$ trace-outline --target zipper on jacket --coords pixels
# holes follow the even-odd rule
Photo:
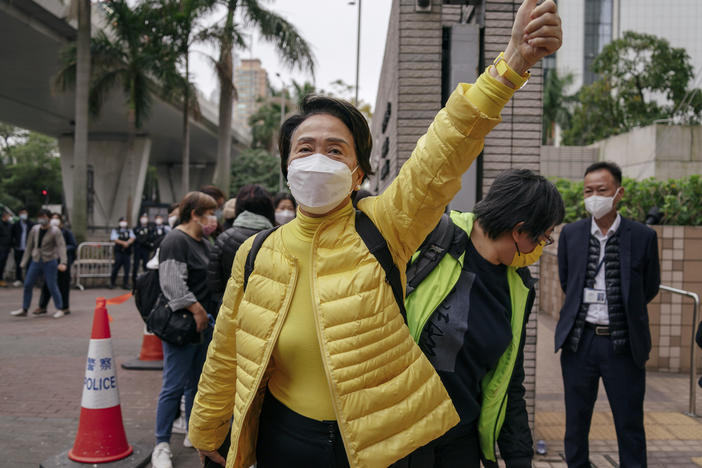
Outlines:
[[[292,300],[293,294],[292,292],[284,303],[282,308],[283,312],[277,320],[272,337],[272,343],[266,353],[262,362],[266,362],[266,367],[262,370],[260,376],[256,379],[256,383],[252,388],[253,397],[251,397],[242,412],[242,425],[236,437],[236,441],[232,441],[231,445],[236,447],[237,455],[239,450],[238,446],[244,423],[249,412],[252,404],[256,397],[262,378],[265,373],[270,362],[270,358],[280,333]],[[298,271],[298,266],[297,262],[293,257],[292,287],[291,291],[294,291],[297,283]]]
[[[339,423],[339,412],[337,397],[333,387],[329,366],[325,352],[325,346],[319,323],[319,311],[317,306],[316,273],[314,257],[315,253],[315,243],[323,226],[320,226],[313,236],[311,245],[310,268],[310,284],[312,293],[313,313],[320,351],[327,382],[329,387],[330,395],[335,414],[337,418],[337,423],[345,450],[350,466],[355,466],[348,453],[347,438],[344,425]]]
[[[501,414],[508,396],[507,392],[505,392],[499,409],[497,415],[493,431],[492,442],[492,446],[493,454],[496,460],[496,451],[495,446],[497,442],[497,436],[498,429],[497,429],[499,422],[500,418],[500,414]]]

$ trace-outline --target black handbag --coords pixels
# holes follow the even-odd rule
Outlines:
[[[167,299],[161,294],[155,304],[146,321],[148,329],[154,334],[162,340],[173,345],[182,346],[194,342],[198,342],[200,337],[197,331],[195,320],[191,312],[185,309],[182,309],[174,311],[169,307]]]

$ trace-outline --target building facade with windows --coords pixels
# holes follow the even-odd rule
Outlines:
[[[575,92],[583,85],[591,84],[597,78],[590,68],[594,59],[608,43],[621,36],[626,31],[650,34],[667,39],[673,47],[684,48],[690,56],[697,84],[692,87],[700,87],[702,83],[702,37],[699,31],[699,23],[702,18],[702,0],[560,0],[558,3],[563,25],[563,45],[556,55],[555,67],[560,75],[572,72],[574,80],[569,92]]]
[[[234,104],[233,120],[236,126],[247,132],[251,130],[248,121],[250,116],[256,112],[260,105],[260,98],[264,98],[268,96],[268,75],[266,70],[262,68],[260,59],[242,59],[235,65],[234,76],[234,83],[237,89],[238,97]]]

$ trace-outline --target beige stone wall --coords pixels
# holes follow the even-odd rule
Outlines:
[[[647,369],[668,372],[688,372],[690,368],[690,348],[692,335],[696,329],[693,320],[693,307],[691,299],[662,290],[648,306],[649,319],[652,341],[652,347],[650,359],[647,364]],[[679,289],[690,291],[702,296],[702,227],[668,226],[653,226],[658,235],[659,254],[661,270],[661,284]],[[557,253],[559,226],[554,235],[554,244],[544,249],[541,264],[541,311],[550,315],[557,319],[564,300],[558,277]],[[698,370],[702,372],[702,353],[696,348],[696,359]]]

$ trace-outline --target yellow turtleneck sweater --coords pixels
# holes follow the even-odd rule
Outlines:
[[[295,412],[316,420],[337,420],[332,404],[329,386],[323,364],[313,311],[313,298],[311,292],[311,260],[313,236],[322,222],[327,222],[348,215],[354,209],[349,199],[349,203],[339,210],[327,216],[315,218],[304,215],[298,210],[296,218],[280,228],[283,241],[290,254],[296,258],[299,268],[299,274],[289,310],[272,354],[275,371],[269,380],[268,387],[273,396]]]

